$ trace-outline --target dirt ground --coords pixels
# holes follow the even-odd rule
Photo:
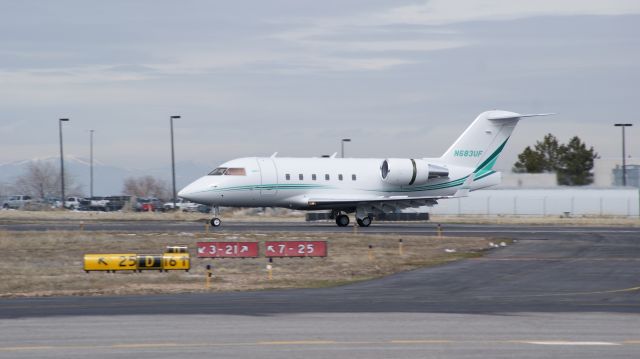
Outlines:
[[[489,239],[444,237],[380,236],[364,236],[356,234],[342,234],[329,238],[326,234],[254,233],[233,234],[155,233],[114,233],[49,231],[45,232],[0,232],[0,297],[71,295],[107,295],[217,291],[257,290],[271,288],[316,287],[337,285],[384,276],[394,273],[480,255],[489,248]],[[273,280],[267,280],[267,259],[196,259],[196,241],[250,241],[263,242],[267,240],[328,240],[328,258],[286,258],[273,260]],[[96,272],[85,273],[83,269],[83,255],[87,253],[118,253],[161,254],[166,245],[187,245],[191,256],[191,270],[161,273],[157,271],[108,273]],[[205,288],[206,264],[213,265],[214,278],[210,289]],[[373,259],[369,260],[368,245],[373,245]],[[399,238],[403,238],[403,255],[399,253]]]

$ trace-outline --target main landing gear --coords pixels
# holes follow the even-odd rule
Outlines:
[[[339,211],[333,211],[333,218],[335,218],[336,224],[340,227],[345,227],[349,225],[350,221],[349,216]],[[373,218],[369,215],[359,216],[356,212],[356,216],[355,216],[358,226],[363,227],[370,227]]]
[[[335,217],[336,224],[340,227],[345,227],[349,225],[350,220],[348,216],[344,214],[340,214]]]
[[[369,216],[363,217],[365,218],[360,219],[356,217],[356,220],[359,226],[362,227],[369,227],[372,222],[372,218]]]
[[[219,227],[221,224],[221,220],[218,218],[219,214],[219,207],[217,206],[213,206],[211,211],[214,216],[210,221],[211,226],[215,227]]]

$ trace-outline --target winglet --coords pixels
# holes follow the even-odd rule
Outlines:
[[[271,158],[275,158],[277,156],[278,152],[274,152],[270,157]]]
[[[334,158],[336,158],[337,154],[337,152],[335,152],[329,157],[333,159]]]
[[[474,179],[474,175],[472,172],[463,183],[462,185],[455,193],[452,197],[455,198],[463,197],[467,197],[471,188],[471,184],[473,183]]]

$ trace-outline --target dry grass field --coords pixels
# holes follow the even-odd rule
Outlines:
[[[47,232],[0,232],[0,297],[71,295],[106,295],[216,291],[258,290],[270,288],[314,287],[336,285],[379,277],[394,273],[480,255],[487,249],[489,240],[476,238],[432,237],[403,236],[404,255],[399,255],[398,236],[364,236],[350,233],[329,237],[325,234],[245,233],[241,234],[145,233],[130,233],[62,232],[51,231]],[[274,259],[273,280],[267,280],[266,259],[195,259],[196,241],[229,241],[304,240],[328,240],[329,254],[327,258],[296,258]],[[192,257],[192,269],[188,272],[180,271],[165,273],[150,271],[140,273],[126,272],[111,273],[99,272],[84,273],[83,268],[83,253],[129,253],[148,254],[161,253],[166,245],[186,244]],[[215,276],[210,289],[205,288],[206,264],[213,266]],[[373,246],[373,261],[368,257],[368,244]],[[449,253],[444,249],[456,249],[455,253]]]

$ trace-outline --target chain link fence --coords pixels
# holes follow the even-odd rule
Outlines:
[[[604,189],[592,188],[586,189],[564,188],[552,189],[506,189],[482,190],[471,192],[469,197],[440,200],[438,205],[427,209],[431,214],[452,215],[490,215],[541,216],[557,215],[564,216],[624,216],[631,217],[640,215],[640,197],[638,188],[608,188]]]

